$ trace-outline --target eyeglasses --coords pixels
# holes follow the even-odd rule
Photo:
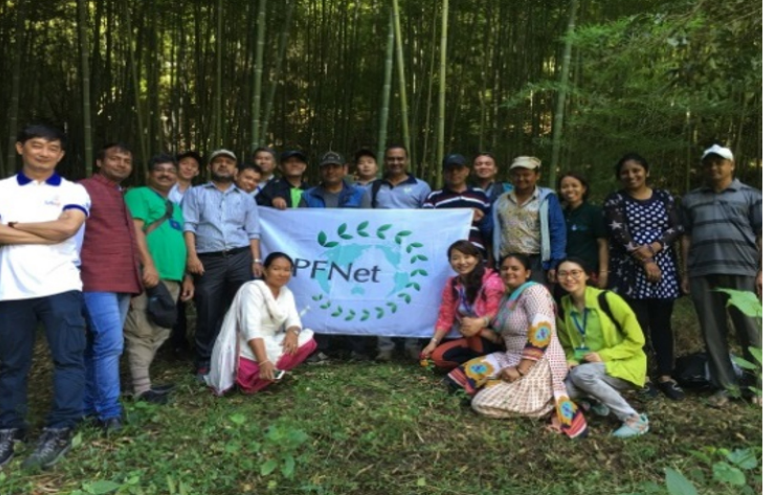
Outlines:
[[[573,270],[569,271],[561,271],[557,273],[557,277],[561,279],[566,278],[578,279],[579,278],[584,274],[584,270]]]

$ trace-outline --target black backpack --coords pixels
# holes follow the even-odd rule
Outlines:
[[[614,324],[619,332],[622,334],[623,330],[618,320],[616,320],[612,312],[606,296],[611,291],[605,290],[598,295],[597,300],[600,308]],[[565,317],[563,307],[559,306],[559,313],[558,318],[563,322]]]

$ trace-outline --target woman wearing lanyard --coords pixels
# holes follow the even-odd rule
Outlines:
[[[449,279],[444,288],[434,335],[427,346],[421,351],[421,358],[425,360],[431,358],[437,368],[448,371],[469,360],[501,349],[502,341],[498,335],[488,327],[488,323],[496,315],[500,301],[503,296],[504,286],[498,274],[485,266],[480,249],[467,240],[460,240],[452,244],[448,250],[448,258],[451,266],[457,275]],[[440,343],[456,323],[462,338]]]
[[[622,426],[613,432],[613,436],[622,438],[645,434],[649,428],[648,418],[631,407],[621,393],[627,390],[643,386],[646,375],[646,356],[643,350],[644,336],[635,314],[624,300],[615,293],[587,286],[588,269],[582,260],[568,257],[560,263],[557,269],[557,280],[569,294],[563,297],[559,317],[558,331],[570,371],[566,380],[567,388],[572,398],[585,397],[596,402],[592,412],[605,416],[612,412],[623,422]]]
[[[510,418],[520,416],[535,418],[551,416],[551,430],[563,432],[571,438],[583,436],[587,430],[585,419],[574,403],[570,400],[564,381],[567,369],[564,351],[556,335],[555,315],[553,298],[544,285],[530,281],[530,260],[526,255],[508,254],[499,264],[501,277],[506,287],[506,293],[491,324],[500,334],[506,349],[468,361],[448,374],[445,382],[454,389],[463,388],[471,397],[471,407],[480,414],[495,418]]]

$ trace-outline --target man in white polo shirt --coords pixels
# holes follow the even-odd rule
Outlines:
[[[38,320],[43,324],[54,365],[53,404],[35,450],[23,464],[23,468],[49,468],[70,450],[73,428],[81,418],[85,379],[83,355],[86,342],[85,325],[82,313],[82,284],[77,266],[79,257],[75,237],[89,213],[90,199],[84,188],[64,179],[54,171],[64,154],[65,136],[57,129],[41,125],[32,125],[19,132],[16,149],[22,158],[23,168],[18,174],[0,181],[0,344],[0,468],[14,457],[14,442],[25,437],[27,427],[24,417],[27,410],[27,378],[31,364]]]

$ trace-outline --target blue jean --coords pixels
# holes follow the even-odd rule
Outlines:
[[[120,389],[119,361],[123,350],[124,342],[123,328],[130,301],[131,295],[124,293],[102,292],[83,292],[84,312],[88,326],[87,345],[85,352],[86,384],[84,399],[84,415],[95,416],[102,420],[121,416],[122,410],[119,400]]]
[[[82,315],[82,294],[78,291],[71,291],[45,297],[0,302],[0,429],[25,428],[24,418],[27,412],[27,378],[31,365],[38,321],[43,323],[53,363],[53,404],[47,420],[47,427],[54,428],[74,427],[82,417],[82,401],[85,383],[85,371],[83,357],[85,346],[85,324]]]

